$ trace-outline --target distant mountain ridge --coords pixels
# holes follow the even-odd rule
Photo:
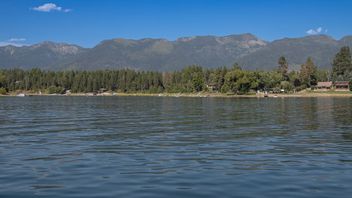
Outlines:
[[[305,61],[308,56],[311,56],[317,65],[322,68],[330,68],[334,55],[338,52],[339,48],[346,45],[352,47],[352,36],[347,36],[339,40],[337,40],[325,35],[308,36],[300,38],[287,38],[276,40],[271,42],[265,41],[251,34],[247,34],[223,36],[205,36],[183,37],[173,41],[162,39],[144,39],[136,40],[123,38],[106,40],[101,42],[93,48],[85,48],[75,45],[63,43],[45,42],[33,45],[20,47],[10,46],[6,46],[0,47],[0,68],[21,68],[25,69],[38,68],[53,70],[62,70],[73,69],[82,70],[115,69],[128,68],[140,70],[172,71],[181,69],[188,65],[200,65],[209,68],[215,68],[221,66],[230,66],[236,62],[246,69],[252,69],[269,70],[276,67],[278,58],[283,55],[293,67],[297,67]]]
[[[57,69],[57,67],[66,63],[70,63],[68,61],[78,56],[82,53],[88,51],[80,46],[63,43],[56,43],[47,41],[41,43],[28,46],[17,47],[9,45],[9,46],[0,47],[0,68],[22,68],[27,69],[36,67],[46,69]]]

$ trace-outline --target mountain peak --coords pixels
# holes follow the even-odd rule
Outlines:
[[[181,37],[177,39],[176,38],[176,42],[188,42],[193,40],[197,37],[196,36],[192,36],[190,37]]]
[[[319,34],[317,35],[311,35],[304,37],[306,38],[315,40],[319,40],[332,41],[336,41],[335,39],[328,35],[323,34]]]
[[[347,46],[352,46],[352,36],[346,36],[342,38],[339,40],[340,45]]]
[[[83,48],[79,47],[80,46],[64,43],[58,43],[50,41],[44,41],[42,42],[28,47],[32,50],[41,50],[39,49],[45,50],[49,50],[55,53],[57,53],[61,55],[74,55],[80,52]]]

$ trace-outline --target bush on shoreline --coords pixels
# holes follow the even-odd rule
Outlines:
[[[7,90],[5,88],[1,87],[0,90],[0,95],[6,95],[7,94]]]
[[[61,87],[51,86],[47,89],[48,94],[63,94],[65,93],[65,89]]]

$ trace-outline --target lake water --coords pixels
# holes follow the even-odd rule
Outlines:
[[[144,97],[0,97],[0,197],[177,197],[345,197],[350,197],[352,193],[352,98],[229,98],[180,98]]]

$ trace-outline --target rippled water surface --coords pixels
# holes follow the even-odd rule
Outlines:
[[[0,97],[0,197],[170,197],[350,197],[352,193],[352,98],[257,98],[235,99],[199,98],[126,97]]]

